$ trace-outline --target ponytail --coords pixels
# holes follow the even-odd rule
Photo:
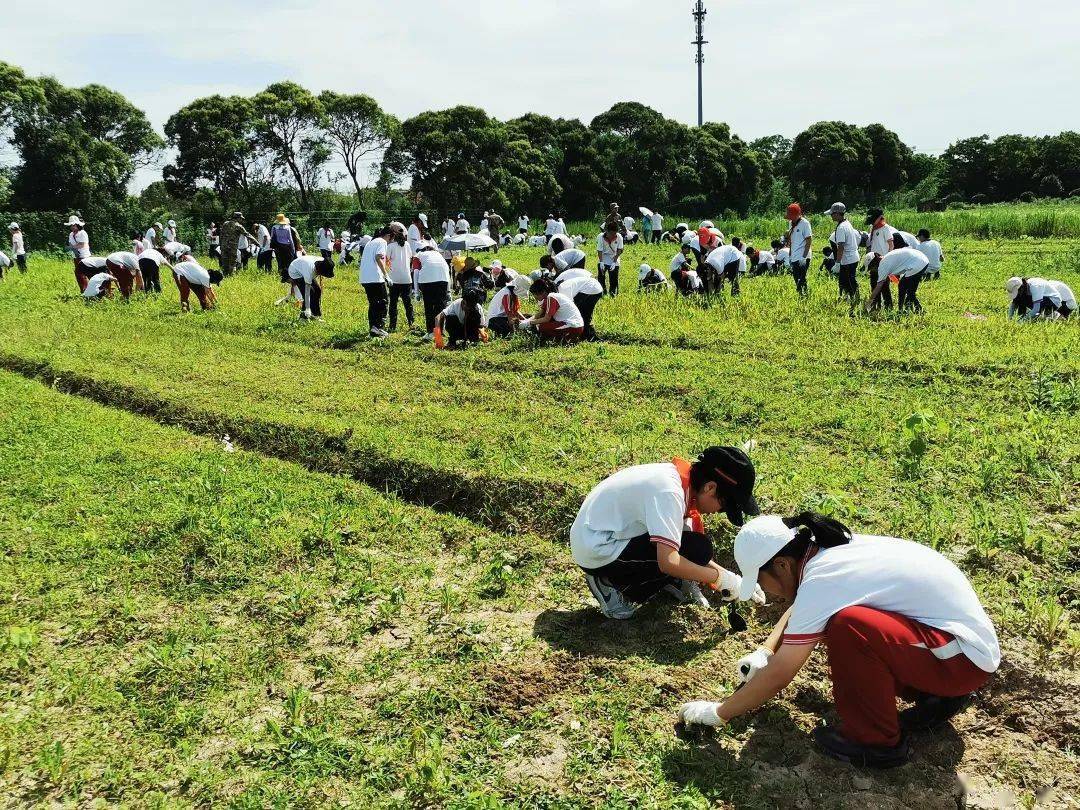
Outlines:
[[[787,527],[798,530],[796,536],[773,557],[789,557],[799,560],[805,556],[811,544],[826,549],[848,544],[852,538],[852,533],[848,527],[839,521],[812,511],[807,511],[781,519]]]

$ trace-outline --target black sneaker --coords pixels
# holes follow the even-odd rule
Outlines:
[[[944,697],[927,694],[921,694],[915,701],[914,706],[901,712],[899,716],[901,728],[905,731],[922,731],[931,730],[945,724],[955,716],[967,709],[973,702],[974,695],[970,694],[957,697]]]
[[[829,757],[861,767],[880,769],[898,767],[908,762],[910,755],[910,748],[906,738],[902,738],[897,746],[889,747],[865,745],[847,739],[834,728],[827,726],[820,726],[814,730],[813,737],[821,752]]]

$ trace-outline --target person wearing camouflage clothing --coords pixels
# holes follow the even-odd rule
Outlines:
[[[501,240],[501,232],[505,224],[503,218],[495,212],[491,212],[488,216],[488,224],[489,236],[495,241],[494,252],[498,254]]]
[[[610,207],[609,212],[603,224],[603,230],[606,231],[613,229],[623,236],[627,236],[627,231],[620,214],[620,209],[618,203],[612,203]]]
[[[258,242],[257,237],[249,233],[242,223],[244,217],[241,212],[234,212],[231,218],[221,225],[219,231],[221,249],[220,264],[223,275],[229,275],[236,269],[238,247],[241,235],[254,242]]]

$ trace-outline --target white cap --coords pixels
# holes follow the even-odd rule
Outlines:
[[[420,213],[417,217],[426,228],[428,225],[428,216],[424,213]]]
[[[767,563],[796,536],[796,530],[785,525],[781,517],[774,515],[766,515],[753,518],[743,525],[736,536],[734,546],[734,556],[743,579],[739,595],[740,600],[746,601],[752,598],[758,585],[758,577],[761,567]]]
[[[175,220],[170,219],[167,223],[169,227],[175,228],[176,224]]]
[[[84,226],[85,224],[78,216],[72,215],[67,222],[67,226],[72,226],[76,225],[80,226]]]
[[[559,253],[553,258],[557,269],[562,271],[574,266],[586,258],[586,254],[582,250],[572,248]]]
[[[8,229],[13,231],[16,230],[20,230],[20,225],[16,222],[11,222],[8,227]]]
[[[708,220],[703,220],[699,225],[699,229],[702,228],[712,229],[716,227],[713,222]]]
[[[162,228],[162,224],[159,222],[155,222],[153,225],[153,227],[158,228]]]
[[[651,266],[646,263],[642,263],[639,268],[639,273],[638,275],[639,281],[643,280],[652,270]]]
[[[493,271],[497,270],[501,271],[504,267],[503,263],[497,259],[492,261],[490,266]]]
[[[1005,283],[1005,288],[1011,298],[1015,299],[1020,289],[1023,284],[1023,280],[1019,277],[1012,277]]]

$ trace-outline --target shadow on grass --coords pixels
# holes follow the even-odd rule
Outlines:
[[[660,664],[675,665],[685,664],[700,654],[721,644],[726,637],[733,635],[723,614],[717,614],[700,623],[684,620],[687,614],[673,605],[650,603],[641,609],[632,619],[624,621],[608,619],[595,608],[588,607],[575,610],[548,609],[539,614],[535,620],[533,634],[553,647],[586,657],[614,658],[643,657]]]
[[[956,807],[963,790],[955,769],[965,753],[964,741],[951,726],[914,737],[912,762],[900,768],[882,771],[854,767],[818,754],[810,737],[785,709],[776,706],[758,714],[749,723],[736,721],[735,733],[741,736],[748,728],[751,734],[741,743],[708,730],[685,732],[663,758],[662,767],[666,778],[685,788],[692,788],[713,802],[726,802],[737,808],[882,807]]]

